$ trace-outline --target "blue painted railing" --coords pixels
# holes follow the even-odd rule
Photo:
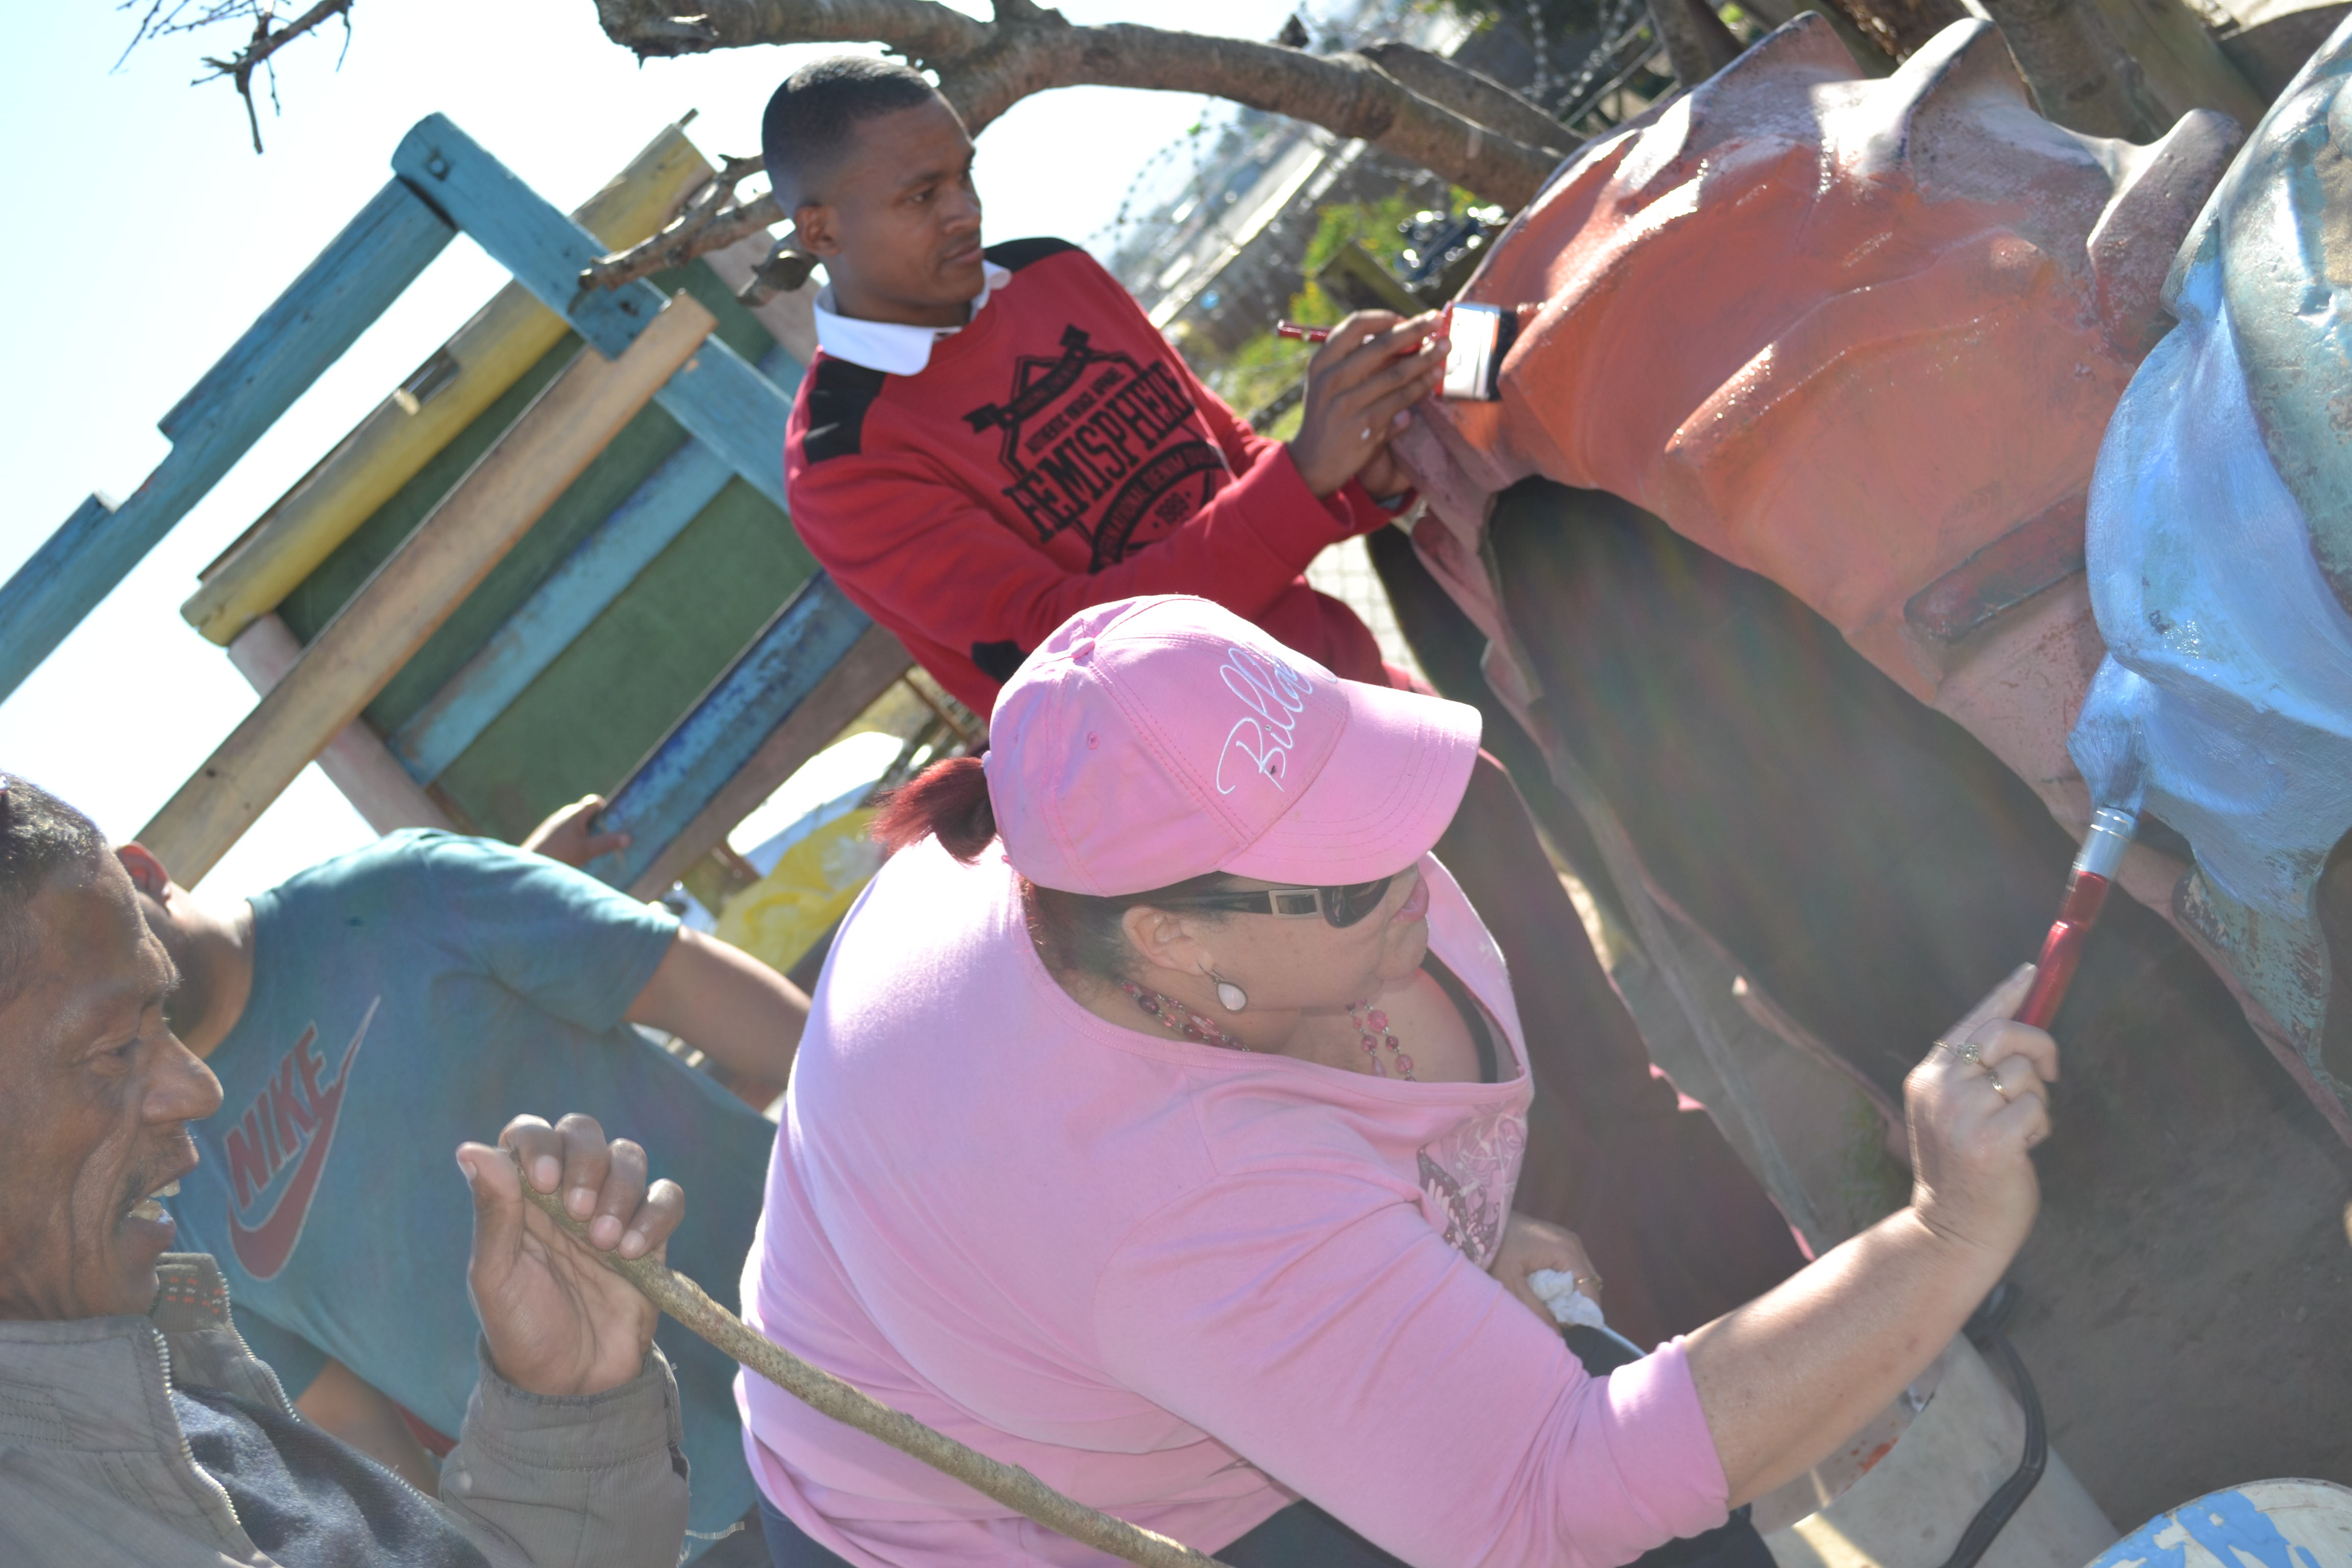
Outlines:
[[[428,784],[439,776],[711,501],[737,473],[726,458],[699,441],[690,441],[659,467],[572,552],[458,671],[388,739],[392,751],[416,781]],[[760,372],[789,391],[798,384],[799,361],[779,346],[761,360]]]
[[[0,700],[5,700],[108,595],[439,253],[456,232],[441,214],[397,177],[386,184],[159,424],[173,449],[135,493],[117,507],[94,495],[80,507],[0,589]]]
[[[413,128],[394,153],[393,168],[418,186],[487,253],[608,357],[616,357],[663,307],[664,295],[643,279],[611,290],[581,289],[578,274],[605,250],[593,234],[532,190],[445,117],[436,114]],[[734,471],[782,508],[782,452],[792,399],[715,336],[654,399],[699,442],[726,458]]]
[[[695,707],[656,747],[615,795],[597,823],[600,831],[624,830],[634,836],[630,847],[590,861],[586,869],[614,886],[627,889],[743,766],[872,625],[825,575],[819,573],[784,606]]]

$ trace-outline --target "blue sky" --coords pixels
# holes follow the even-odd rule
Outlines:
[[[243,110],[226,82],[192,87],[200,55],[226,52],[234,29],[146,43],[116,70],[133,17],[100,3],[47,8],[34,25],[0,110],[0,132],[14,152],[0,187],[11,220],[0,268],[16,307],[0,386],[0,468],[12,481],[0,518],[0,576],[12,572],[92,489],[126,497],[169,449],[153,425],[388,176],[388,158],[404,130],[428,112],[446,112],[543,194],[568,208],[602,184],[665,122],[698,109],[690,134],[708,155],[756,151],[758,115],[776,80],[821,49],[752,49],[640,65],[601,36],[587,0],[360,0],[348,56],[338,71],[339,28],[286,51],[278,118],[262,110],[266,156],[252,153]],[[113,837],[132,836],[250,709],[255,696],[219,650],[178,616],[197,572],[494,291],[504,275],[462,237],[0,710],[0,770],[22,773],[83,807]],[[980,139],[979,175],[992,238],[1055,233],[1084,241],[1109,219],[1136,169],[1202,113],[1197,97],[1087,88],[1022,103]],[[205,881],[207,894],[248,893],[371,836],[317,770],[310,768]],[[1276,0],[1190,0],[1181,20],[1197,30],[1267,38],[1292,7]],[[1165,9],[1128,0],[1071,0],[1060,8],[1075,22],[1169,20]]]

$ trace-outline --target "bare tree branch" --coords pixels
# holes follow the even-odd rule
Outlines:
[[[1560,157],[1572,151],[1580,139],[1535,103],[1488,77],[1406,43],[1391,40],[1367,45],[1357,52],[1416,94],[1480,124]]]
[[[309,34],[331,18],[341,17],[344,25],[344,47],[348,50],[351,30],[350,11],[355,0],[318,0],[308,11],[281,27],[271,26],[277,14],[275,0],[151,0],[116,69],[143,40],[192,31],[250,16],[254,32],[245,47],[226,60],[205,56],[201,63],[212,68],[210,75],[197,79],[197,82],[229,78],[246,106],[255,153],[264,152],[251,83],[257,69],[267,73],[275,109],[277,105],[272,56],[292,41]],[[117,10],[131,10],[139,0],[125,0]]]
[[[1064,86],[1097,85],[1200,93],[1307,121],[1345,137],[1361,139],[1493,201],[1517,208],[1537,193],[1570,139],[1556,127],[1535,143],[1521,111],[1541,113],[1517,98],[1507,128],[1484,118],[1504,112],[1492,97],[1507,91],[1465,70],[1407,66],[1423,82],[1444,82],[1443,100],[1427,96],[1361,54],[1318,56],[1282,45],[1122,24],[1078,26],[1027,0],[995,0],[995,21],[982,22],[929,0],[709,0],[697,16],[674,16],[663,0],[598,0],[599,17],[609,37],[646,58],[785,43],[878,43],[937,75],[941,91],[976,134],[1022,98]],[[688,218],[627,253],[598,262],[583,273],[583,283],[611,288],[728,243],[782,218],[771,199],[713,213],[688,233]]]
[[[2097,7],[2082,0],[1986,0],[1986,9],[2002,34],[2046,117],[2077,132],[2139,142],[2153,141],[2165,132],[2170,119],[2152,102],[2137,60],[2120,47]]]

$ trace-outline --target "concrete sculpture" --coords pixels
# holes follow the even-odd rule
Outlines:
[[[1430,505],[1415,546],[1454,599],[1494,640],[1487,673],[1506,700],[1522,708],[1541,694],[1512,637],[1482,532],[1494,495],[1529,474],[1631,500],[1690,540],[1792,592],[1902,688],[1956,720],[2035,790],[2060,822],[2080,835],[2091,804],[2066,742],[2105,649],[2084,568],[2084,523],[2103,437],[2135,372],[2171,325],[2163,287],[2176,252],[2238,151],[2238,127],[2199,110],[2147,147],[2081,135],[2042,119],[1999,34],[1982,20],[1951,25],[1886,79],[1866,79],[1826,25],[1802,14],[1706,83],[1580,153],[1498,241],[1463,299],[1517,307],[1521,324],[1495,402],[1429,405],[1401,445]],[[2326,353],[2341,397],[2343,340],[2310,321],[2269,329],[2272,398],[2315,450],[2342,408],[2291,390],[2292,365],[2314,386]],[[2250,1006],[2251,1018],[2352,1138],[2341,1100],[2316,1077],[2312,1007]],[[2297,839],[2305,927],[2285,936],[2303,994],[2329,984],[2308,918],[2310,886],[2329,847],[2318,812]],[[2190,904],[2189,916],[2244,999],[2255,946],[2231,908]],[[2119,879],[2144,901],[2170,912],[2188,865],[2143,843]],[[2304,551],[2352,583],[2342,502]],[[2231,177],[2242,205],[2281,184],[2258,145]],[[2338,432],[2332,460],[2299,459],[2305,484],[2352,494]],[[2295,231],[2312,280],[2331,275],[2318,218]],[[2326,100],[2278,136],[2326,139]],[[2294,891],[2271,898],[2229,897],[2274,916]]]
[[[2179,322],[2132,379],[2101,451],[2088,518],[2090,599],[2108,649],[2080,723],[2131,734],[2145,765],[2150,812],[2189,838],[2198,863],[2171,893],[2176,920],[2224,964],[2261,1029],[2287,1038],[2323,1083],[2352,1101],[2352,1005],[2345,986],[2352,949],[2330,956],[2317,901],[2332,851],[2352,828],[2352,22],[2345,23],[2303,69],[2260,125],[2183,247],[2165,298]]]

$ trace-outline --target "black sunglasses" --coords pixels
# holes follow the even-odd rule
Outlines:
[[[1321,917],[1333,928],[1345,929],[1362,921],[1379,907],[1394,879],[1394,874],[1370,881],[1339,886],[1281,887],[1261,889],[1240,889],[1169,901],[1168,907],[1185,907],[1236,912],[1265,913],[1286,917]]]

